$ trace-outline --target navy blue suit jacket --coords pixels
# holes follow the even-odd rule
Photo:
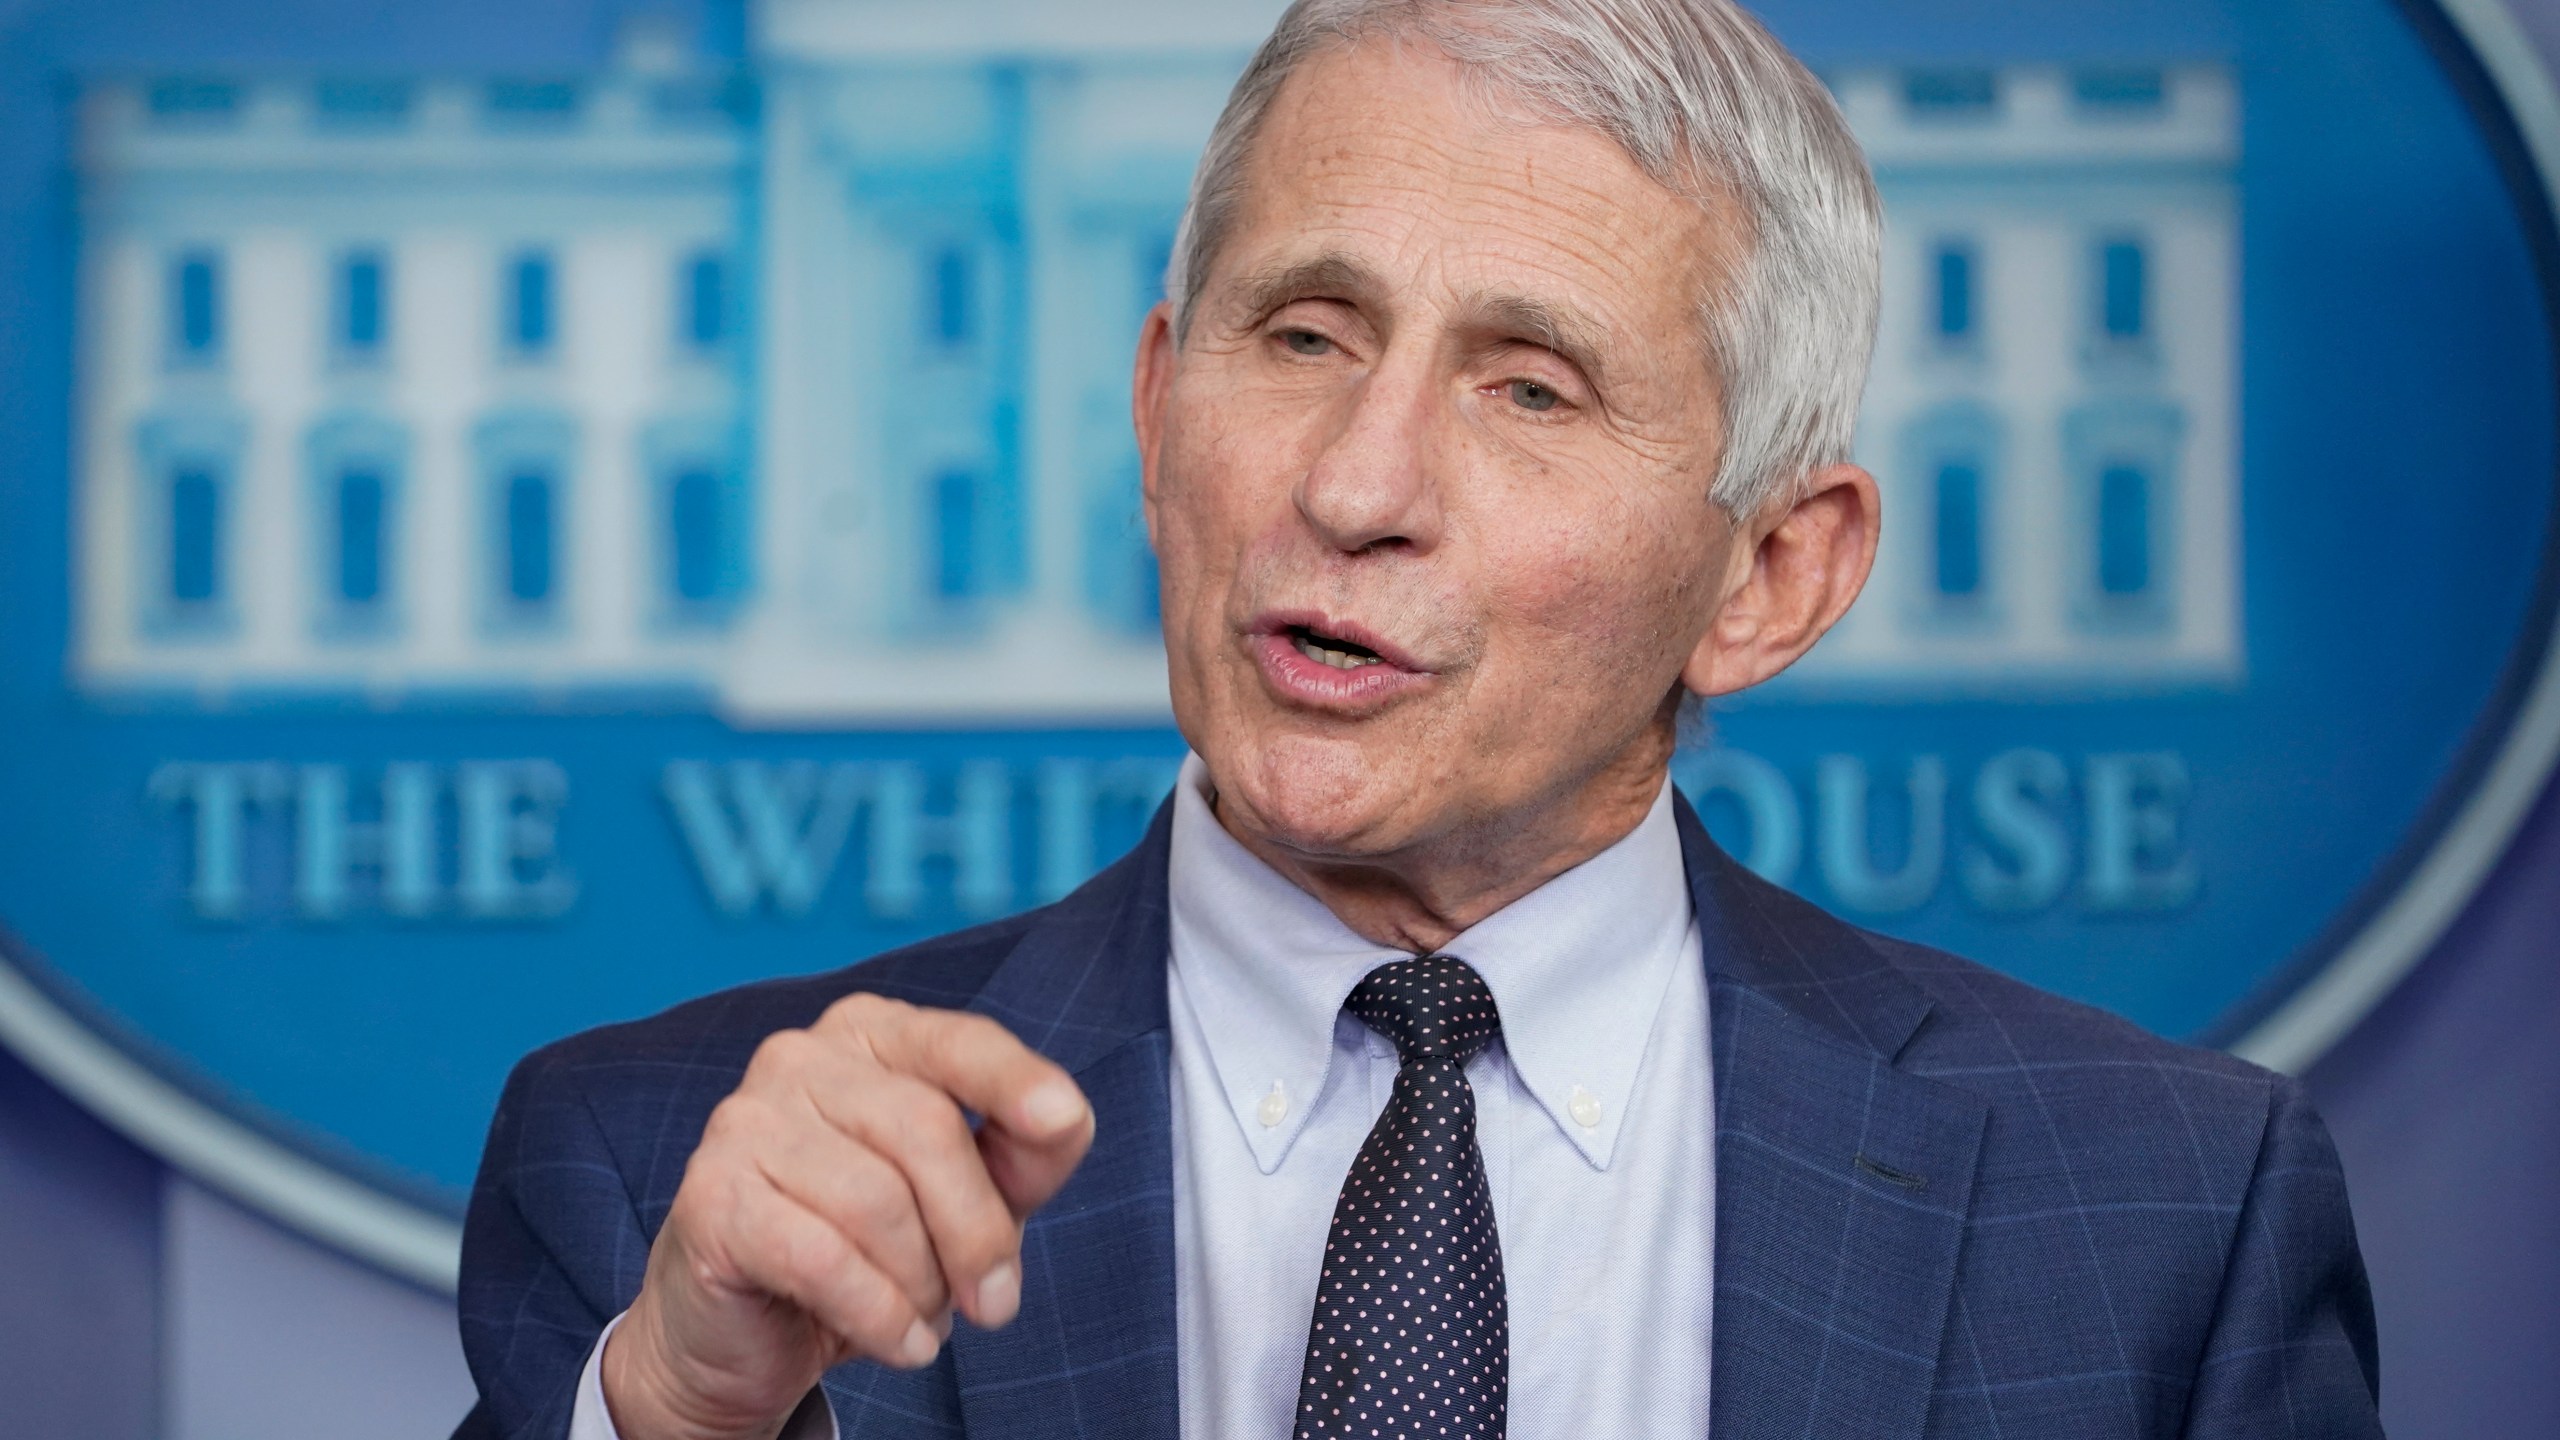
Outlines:
[[[2297,1084],[2222,1055],[2180,1046],[1947,955],[1857,930],[1753,876],[1715,847],[1685,803],[1678,814],[1710,979],[1717,1169],[1710,1429],[1714,1440],[1821,1437],[2337,1437],[2377,1435],[2374,1321],[2336,1154]],[[758,1042],[858,990],[992,1015],[1076,1076],[1098,1111],[1095,1145],[1066,1187],[1026,1228],[1021,1318],[994,1333],[962,1325],[935,1364],[911,1373],[855,1362],[824,1378],[844,1436],[1175,1440],[1178,1429],[1173,1143],[1168,1089],[1166,811],[1137,850],[1059,904],[818,976],[751,985],[545,1047],[520,1064],[501,1098],[467,1221],[460,1296],[461,1336],[482,1396],[461,1436],[562,1437],[583,1363],[601,1327],[636,1297],[649,1249],[711,1110],[735,1086]]]

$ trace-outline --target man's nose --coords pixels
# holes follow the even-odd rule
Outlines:
[[[1329,544],[1345,554],[1381,549],[1429,550],[1438,544],[1442,525],[1435,438],[1441,418],[1434,388],[1422,367],[1389,363],[1370,372],[1347,397],[1340,426],[1298,483],[1295,505],[1308,524]]]

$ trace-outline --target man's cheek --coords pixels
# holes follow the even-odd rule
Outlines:
[[[1222,440],[1183,468],[1188,481],[1168,495],[1166,508],[1173,513],[1172,534],[1159,540],[1160,554],[1170,556],[1177,546],[1200,550],[1199,562],[1212,569],[1227,569],[1246,562],[1243,551],[1264,543],[1275,519],[1290,513],[1289,480],[1275,471],[1271,458]]]
[[[1601,696],[1624,694],[1627,681],[1652,669],[1666,631],[1659,585],[1645,584],[1625,566],[1595,563],[1584,566],[1565,565],[1536,573],[1516,572],[1493,618],[1496,628],[1511,630],[1536,657],[1531,671],[1543,688]]]
[[[1230,561],[1233,544],[1219,544],[1223,515],[1235,504],[1237,486],[1235,472],[1220,463],[1216,447],[1186,447],[1169,454],[1156,509],[1154,541],[1159,562],[1168,577],[1180,574],[1194,576],[1224,568]]]
[[[1614,631],[1619,615],[1631,606],[1642,608],[1651,601],[1647,580],[1659,563],[1641,530],[1600,531],[1576,515],[1524,512],[1509,527],[1521,542],[1494,548],[1487,555],[1483,572],[1490,584],[1489,611],[1515,616],[1545,629]]]

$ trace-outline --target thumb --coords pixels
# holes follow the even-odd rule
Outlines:
[[[982,1163],[1017,1220],[1026,1219],[1060,1190],[1089,1150],[1097,1125],[1091,1106],[1071,1082],[1055,1081],[1041,1089],[1054,1093],[1035,1097],[1040,1104],[1023,1106],[1025,1117],[1002,1119],[991,1117],[980,1127],[977,1140]]]

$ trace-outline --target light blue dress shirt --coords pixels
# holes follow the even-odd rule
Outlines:
[[[1503,1036],[1467,1065],[1504,1264],[1511,1330],[1509,1440],[1705,1435],[1708,1409],[1714,1200],[1712,1075],[1701,947],[1667,786],[1641,824],[1616,844],[1481,922],[1443,947],[1485,977],[1502,1015]],[[1398,1064],[1393,1046],[1341,1010],[1350,990],[1371,970],[1407,953],[1370,943],[1232,839],[1212,814],[1205,771],[1194,757],[1177,785],[1169,874],[1180,1409],[1184,1440],[1285,1440],[1291,1432],[1307,1333],[1338,1188],[1390,1093]]]
[[[1444,947],[1485,977],[1503,1018],[1503,1036],[1467,1065],[1504,1264],[1511,1330],[1509,1440],[1593,1440],[1707,1433],[1712,1288],[1714,1108],[1703,959],[1667,784],[1644,819],[1615,845],[1488,917]],[[1184,1440],[1288,1440],[1326,1235],[1341,1182],[1391,1091],[1398,1063],[1393,1046],[1341,1011],[1349,992],[1371,969],[1407,955],[1369,942],[1235,841],[1213,816],[1204,766],[1193,756],[1176,789],[1169,877],[1179,1406]],[[572,1440],[616,1440],[600,1387],[601,1338],[590,1354],[573,1415]],[[823,1440],[836,1434],[831,1415],[805,1409],[784,1440]]]

